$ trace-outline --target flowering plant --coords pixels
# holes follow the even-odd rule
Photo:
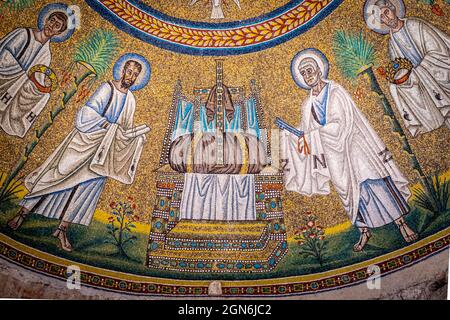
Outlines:
[[[294,238],[300,246],[300,253],[315,258],[319,263],[321,267],[324,259],[324,251],[325,247],[324,236],[324,230],[322,226],[317,225],[317,216],[316,216],[310,212],[306,212],[303,218],[304,226],[299,230],[295,234]]]
[[[138,221],[139,217],[133,213],[137,206],[133,203],[133,198],[128,197],[126,202],[113,202],[110,204],[111,210],[112,209],[110,217],[108,219],[108,226],[107,224],[108,234],[111,235],[111,239],[106,239],[104,243],[110,243],[116,245],[118,249],[120,255],[128,257],[126,253],[124,248],[125,244],[130,243],[136,240],[138,238],[134,235],[132,235],[132,229],[137,228],[134,224],[135,221]]]

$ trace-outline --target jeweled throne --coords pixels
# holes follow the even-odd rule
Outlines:
[[[246,98],[245,87],[228,87],[223,82],[223,60],[216,60],[216,84],[209,88],[193,88],[194,99],[190,100],[183,95],[180,80],[176,84],[163,145],[156,181],[157,196],[152,216],[147,258],[147,267],[186,272],[268,272],[274,269],[287,251],[287,243],[281,197],[283,186],[282,172],[273,166],[267,130],[264,124],[264,115],[255,81],[251,81],[251,94]]]

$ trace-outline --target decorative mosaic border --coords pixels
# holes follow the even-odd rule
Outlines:
[[[450,243],[450,227],[414,244],[391,253],[354,265],[322,273],[285,278],[243,281],[222,281],[223,297],[261,297],[298,295],[331,290],[357,284],[366,280],[370,276],[367,272],[367,267],[375,264],[380,267],[382,276],[403,269],[446,249]],[[100,289],[129,294],[156,296],[192,296],[204,297],[208,296],[208,285],[211,281],[182,280],[166,279],[140,276],[107,270],[85,265],[78,264],[81,269],[81,280],[82,284]],[[68,260],[60,258],[24,245],[0,233],[0,257],[27,268],[31,270],[64,280],[67,278],[66,274],[67,266],[75,264]]]
[[[213,273],[240,273],[245,272],[260,273],[264,273],[272,271],[284,257],[287,252],[287,241],[280,241],[270,254],[271,255],[267,259],[247,260],[242,260],[238,258],[231,260],[222,260],[200,259],[194,257],[189,259],[185,258],[174,258],[165,256],[151,255],[148,256],[147,265],[150,267],[179,272],[200,273]]]
[[[226,23],[206,23],[189,21],[168,16],[137,0],[86,0],[87,4],[100,14],[104,18],[123,31],[141,40],[171,51],[196,55],[234,55],[263,50],[285,42],[300,34],[305,32],[317,24],[341,4],[343,0],[294,0],[275,10],[259,17],[246,20]]]

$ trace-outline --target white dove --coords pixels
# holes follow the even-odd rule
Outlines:
[[[211,0],[212,4],[212,8],[211,19],[222,19],[224,18],[224,14],[222,8],[222,1],[224,0]],[[233,0],[236,5],[237,5],[239,9],[241,9],[240,4],[240,0]],[[199,1],[200,0],[191,0],[190,5],[193,5]]]

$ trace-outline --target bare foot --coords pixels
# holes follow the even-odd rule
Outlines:
[[[21,208],[17,214],[11,219],[8,221],[7,225],[13,230],[17,230],[23,223],[27,216],[29,212],[24,208]]]
[[[397,227],[398,225],[399,230],[403,237],[405,241],[409,243],[417,240],[418,238],[418,234],[413,231],[406,223],[404,220],[399,220],[401,221],[396,221]]]
[[[353,250],[355,252],[361,252],[367,243],[371,236],[371,234],[369,230],[367,229],[362,229],[359,241],[354,245]]]
[[[59,239],[59,247],[63,250],[69,252],[73,251],[72,250],[72,247],[69,241],[68,240],[66,232],[66,229],[65,229],[58,227],[58,228],[53,234],[53,236]]]

